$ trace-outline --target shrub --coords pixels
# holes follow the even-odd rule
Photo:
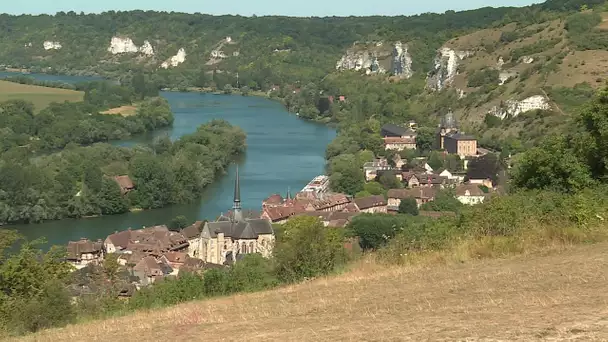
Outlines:
[[[337,229],[328,229],[315,217],[297,217],[288,221],[284,226],[282,234],[277,237],[276,245],[273,252],[276,264],[277,275],[282,281],[291,282],[328,274],[332,272],[345,263],[347,258],[344,246],[344,235],[342,231]]]

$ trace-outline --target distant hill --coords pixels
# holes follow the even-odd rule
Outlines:
[[[174,88],[244,86],[257,91],[270,91],[276,85],[298,88],[312,83],[319,85],[321,93],[342,93],[357,97],[366,91],[360,88],[350,95],[344,81],[327,86],[322,80],[342,78],[352,72],[366,74],[376,82],[389,81],[410,88],[407,102],[397,108],[408,108],[408,115],[392,112],[380,120],[413,119],[432,122],[450,106],[465,126],[481,135],[483,145],[499,148],[503,141],[533,142],[549,127],[567,127],[566,115],[589,97],[594,89],[603,85],[608,65],[608,33],[603,0],[549,0],[544,3],[525,7],[484,8],[468,11],[388,17],[330,17],[322,18],[214,16],[209,15],[145,11],[111,12],[96,14],[58,13],[54,15],[22,16],[0,15],[0,66],[23,68],[52,73],[100,74],[111,78],[128,79],[134,70],[144,70],[161,87]],[[312,114],[303,116],[324,121],[341,121],[340,116],[324,117],[319,99],[311,99],[316,110],[308,110],[302,101],[291,101],[290,110]],[[523,109],[542,108],[544,113],[519,116]],[[367,107],[358,108],[367,118],[372,116]],[[368,82],[364,77],[347,80]],[[284,97],[289,93],[283,90],[279,96]],[[522,133],[522,127],[534,128]],[[350,106],[362,106],[351,101]]]

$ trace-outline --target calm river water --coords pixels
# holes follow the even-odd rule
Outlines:
[[[213,119],[223,119],[242,128],[247,133],[247,153],[238,160],[243,208],[259,210],[263,199],[273,193],[285,194],[289,186],[295,192],[300,190],[310,179],[324,172],[324,155],[327,144],[337,135],[332,128],[302,120],[289,113],[278,103],[264,98],[192,93],[163,92],[162,96],[167,99],[173,111],[175,118],[173,127],[150,135],[116,143],[120,145],[129,145],[148,142],[156,135],[167,134],[173,139],[192,132],[201,124]],[[127,214],[84,219],[52,221],[43,223],[11,226],[30,239],[45,237],[49,244],[64,244],[68,241],[86,237],[92,239],[104,238],[114,231],[166,223],[175,216],[184,215],[190,220],[201,219],[213,219],[230,208],[232,204],[235,164],[231,164],[226,175],[221,176],[202,193],[200,201],[185,205],[178,205],[160,209]],[[41,80],[61,81],[70,83],[87,80],[83,77],[75,77],[31,74],[31,76]],[[14,74],[0,72],[0,78]]]

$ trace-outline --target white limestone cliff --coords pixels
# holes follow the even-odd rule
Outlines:
[[[519,101],[513,99],[505,101],[502,106],[495,106],[487,112],[490,114],[503,119],[510,117],[515,117],[522,113],[524,113],[533,110],[549,110],[551,107],[547,98],[541,95],[535,95]]]
[[[412,63],[412,58],[408,51],[408,45],[400,42],[396,42],[394,46],[393,50],[392,71],[394,75],[402,77],[408,79],[413,76]]]
[[[153,47],[149,41],[147,40],[145,40],[143,45],[139,48],[139,52],[147,56],[154,56],[154,51]]]
[[[367,69],[371,69],[372,64],[374,60],[372,53],[366,50],[361,51],[357,52],[348,50],[346,54],[343,55],[336,65],[336,69],[339,71],[344,70],[353,70],[358,71]]]
[[[111,38],[110,45],[107,50],[114,55],[118,54],[129,53],[135,53],[139,51],[139,49],[134,43],[131,38],[125,37],[115,37],[117,36]]]
[[[162,63],[161,66],[162,68],[167,69],[170,67],[176,67],[180,64],[184,62],[186,59],[186,53],[184,48],[180,48],[175,56],[173,56],[168,60]]]
[[[111,38],[110,45],[106,50],[114,55],[129,53],[140,53],[147,56],[154,56],[154,50],[150,42],[146,40],[143,45],[139,47],[135,44],[131,38],[127,37],[120,37],[116,36]]]
[[[58,50],[62,49],[62,45],[60,42],[52,41],[45,41],[43,44],[43,48],[46,50]]]
[[[408,51],[408,45],[400,42],[397,42],[392,45],[385,44],[382,42],[371,42],[359,43],[355,42],[336,63],[336,70],[340,71],[347,70],[361,71],[367,75],[378,74],[384,74],[390,71],[393,75],[405,78],[409,78],[413,75],[412,66],[412,58]]]
[[[469,51],[461,51],[455,50],[445,47],[439,49],[435,62],[435,68],[429,75],[427,78],[427,88],[438,91],[442,90],[447,87],[451,86],[455,77],[458,73],[458,67],[463,59],[470,57],[473,53]]]

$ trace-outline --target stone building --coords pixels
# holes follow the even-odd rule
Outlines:
[[[354,202],[360,212],[367,213],[387,213],[387,202],[383,195],[374,195],[376,196],[371,196],[355,199]]]
[[[258,253],[265,257],[269,257],[271,255],[275,240],[274,232],[270,221],[262,218],[244,218],[242,212],[240,196],[240,182],[237,166],[234,194],[234,201],[232,213],[229,218],[222,215],[216,222],[206,222],[203,227],[198,248],[194,253],[194,257],[199,258],[208,263],[221,264],[233,262],[240,255]]]
[[[466,135],[462,132],[459,131],[458,124],[453,113],[450,109],[442,120],[437,131],[437,140],[436,142],[437,148],[446,150],[449,154],[456,154],[462,157],[471,156],[477,156],[477,141],[474,137]]]
[[[417,133],[411,128],[406,128],[392,124],[385,124],[381,129],[381,134],[384,140],[385,150],[394,150],[401,151],[407,149],[416,149],[416,141]]]

